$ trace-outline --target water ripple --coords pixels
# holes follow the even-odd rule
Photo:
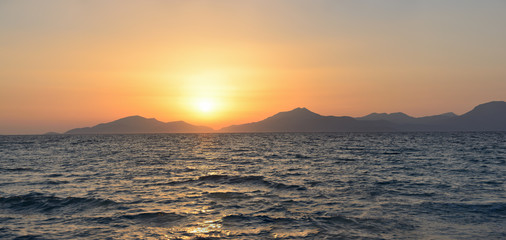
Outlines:
[[[0,136],[0,238],[5,239],[502,239],[506,238],[506,197],[504,177],[506,173],[506,132],[486,132],[482,133],[270,133],[248,134],[172,134],[72,136],[68,135],[44,136]]]

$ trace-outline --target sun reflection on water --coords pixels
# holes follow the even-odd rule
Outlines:
[[[185,231],[190,234],[195,234],[197,237],[206,238],[222,237],[224,235],[228,235],[227,231],[223,231],[222,228],[222,224],[218,221],[220,220],[209,220],[198,224],[198,226],[185,228]]]

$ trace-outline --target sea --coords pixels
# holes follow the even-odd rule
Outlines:
[[[0,239],[506,239],[506,132],[452,132],[448,133],[293,133],[82,135],[0,136]]]

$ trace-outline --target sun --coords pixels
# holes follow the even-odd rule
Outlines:
[[[223,117],[230,105],[229,101],[231,93],[232,84],[229,83],[226,75],[217,70],[215,71],[204,71],[200,73],[182,75],[184,82],[181,86],[181,107],[191,115],[197,121],[206,121],[207,124],[210,121],[217,121]]]
[[[209,113],[213,111],[215,107],[215,102],[210,99],[199,99],[196,103],[197,108],[200,112],[205,113]]]

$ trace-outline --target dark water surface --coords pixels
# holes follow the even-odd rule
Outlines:
[[[0,238],[7,239],[288,239],[506,239],[506,133],[317,133],[313,134],[288,133],[284,134],[170,134],[148,135],[56,136],[0,136]]]

